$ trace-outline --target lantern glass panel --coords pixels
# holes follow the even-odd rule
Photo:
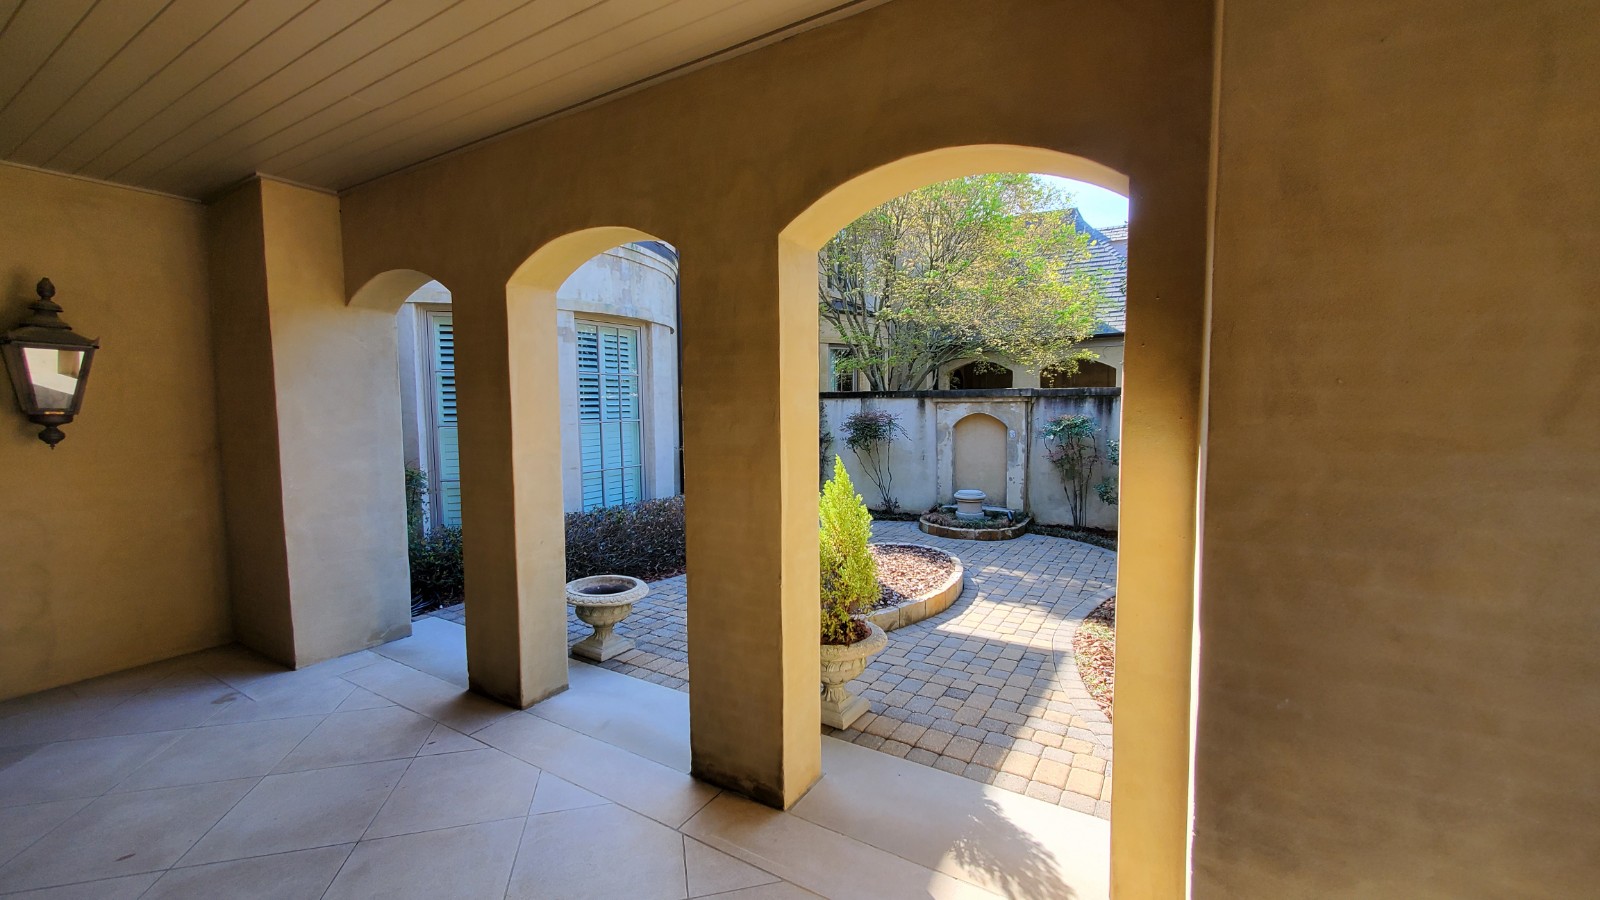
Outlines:
[[[68,412],[72,410],[79,386],[84,354],[82,350],[41,347],[22,347],[36,405],[40,412]]]

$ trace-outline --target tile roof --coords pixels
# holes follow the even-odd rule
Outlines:
[[[1125,333],[1127,264],[1124,248],[1114,243],[1109,234],[1120,233],[1125,240],[1128,225],[1114,226],[1105,230],[1096,229],[1088,223],[1077,209],[1069,207],[1061,212],[1069,217],[1075,229],[1089,237],[1089,257],[1067,265],[1068,272],[1085,272],[1099,282],[1105,294],[1100,313],[1095,335],[1112,335]]]

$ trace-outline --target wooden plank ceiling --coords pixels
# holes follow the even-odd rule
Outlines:
[[[837,0],[0,0],[0,156],[10,161],[202,199],[256,171],[334,190],[345,188],[604,95],[874,4]]]

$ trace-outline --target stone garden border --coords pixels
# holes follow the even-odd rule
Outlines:
[[[952,606],[964,589],[964,567],[959,557],[929,545],[898,542],[883,542],[872,544],[879,547],[912,547],[922,550],[935,550],[948,555],[954,564],[954,570],[943,584],[931,590],[910,598],[894,606],[872,612],[866,618],[887,632],[916,623],[945,611]]]
[[[1003,528],[975,528],[971,529],[939,525],[929,522],[925,515],[918,518],[918,525],[921,531],[934,536],[958,540],[981,541],[995,541],[1016,539],[1026,534],[1031,521],[1031,516],[1025,516],[1010,526]]]

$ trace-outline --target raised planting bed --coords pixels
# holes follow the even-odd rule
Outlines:
[[[921,531],[935,536],[960,540],[988,541],[1009,540],[1020,537],[1027,533],[1032,519],[1027,515],[999,508],[985,507],[985,517],[981,522],[958,518],[953,512],[943,509],[925,513],[917,520]]]
[[[947,610],[961,594],[964,584],[964,570],[958,557],[936,548],[913,544],[881,543],[869,547],[877,563],[881,596],[868,619],[887,632],[918,622]]]

